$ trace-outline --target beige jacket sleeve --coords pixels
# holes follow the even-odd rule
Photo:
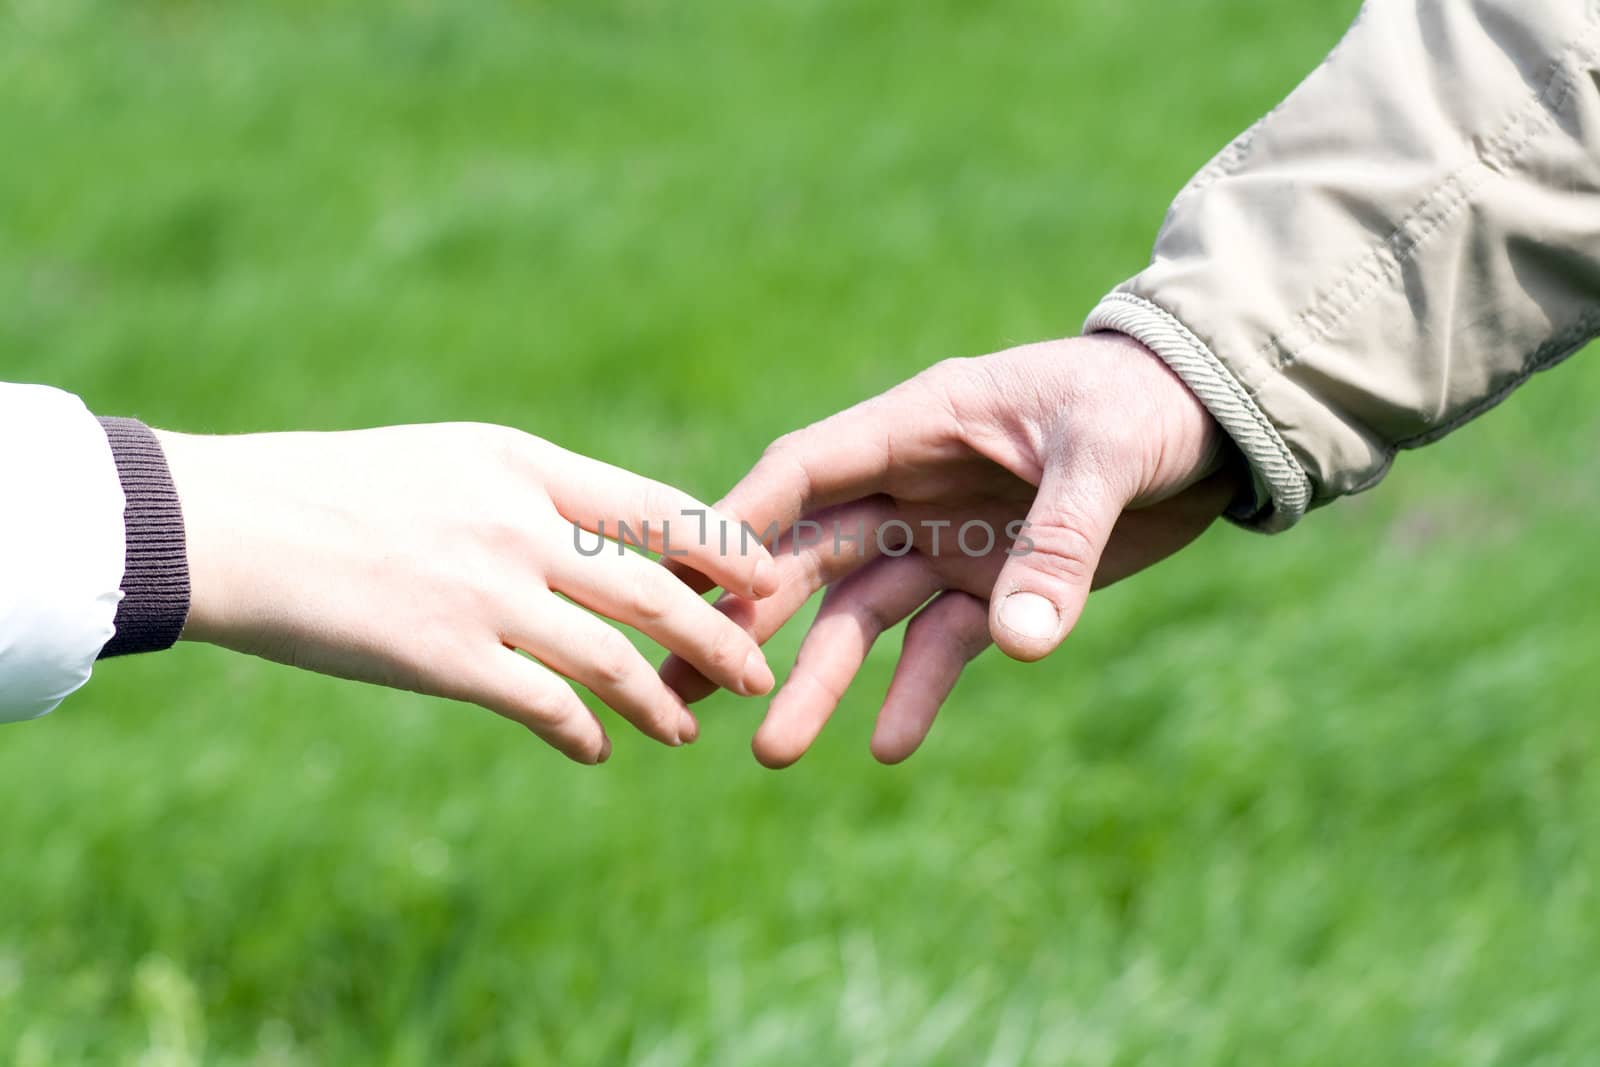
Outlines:
[[[1085,330],[1116,330],[1137,338],[1160,355],[1200,397],[1250,461],[1257,493],[1234,517],[1261,530],[1284,530],[1310,508],[1370,487],[1383,477],[1398,450],[1430,443],[1499,402],[1534,372],[1556,364],[1600,330],[1600,0],[1369,0],[1346,38],[1288,99],[1203,168],[1173,203],[1147,269],[1106,297],[1090,315]]]

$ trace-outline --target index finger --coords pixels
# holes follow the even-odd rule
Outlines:
[[[724,498],[721,506],[756,530],[781,535],[807,513],[878,492],[887,473],[890,428],[854,408],[779,439],[770,446],[749,473]]]
[[[896,438],[917,406],[909,394],[916,379],[772,442],[756,464],[717,505],[722,512],[735,517],[768,544],[776,543],[804,515],[882,492],[898,452],[905,453],[908,443]],[[669,562],[670,572],[701,594],[716,585],[713,576],[683,560]]]
[[[781,535],[803,515],[887,490],[889,477],[898,468],[922,462],[942,452],[953,430],[946,405],[924,374],[805,428],[780,437],[769,446],[753,469],[724,498],[720,506],[760,530],[773,523]]]
[[[717,505],[719,513],[737,518],[746,532],[767,544],[776,545],[802,516],[832,505],[875,494],[888,472],[889,428],[861,412],[863,404],[781,437],[768,446],[756,464]],[[690,559],[663,559],[671,573],[700,594],[725,583]]]

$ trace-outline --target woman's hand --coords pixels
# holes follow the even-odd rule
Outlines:
[[[159,433],[184,510],[193,596],[185,636],[322,673],[476,703],[523,724],[575,761],[601,763],[612,747],[601,725],[562,678],[579,682],[647,734],[671,746],[695,739],[698,727],[684,704],[624,635],[583,608],[635,627],[734,693],[761,694],[774,680],[754,639],[653,561],[593,534],[616,536],[619,522],[741,596],[763,598],[777,587],[776,567],[765,548],[685,493],[505,427],[444,423],[336,433],[295,433],[210,437]]]

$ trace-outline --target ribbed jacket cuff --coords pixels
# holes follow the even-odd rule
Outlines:
[[[108,438],[125,497],[126,562],[121,588],[124,595],[114,618],[115,634],[102,650],[99,658],[164,650],[175,644],[187,619],[190,602],[190,584],[182,510],[162,448],[152,431],[137,419],[101,418],[100,422]]]
[[[1230,511],[1228,516],[1246,527],[1274,533],[1294,525],[1305,513],[1312,497],[1310,480],[1282,436],[1241,383],[1201,339],[1161,306],[1131,293],[1118,291],[1107,295],[1093,311],[1084,325],[1084,333],[1109,330],[1135,338],[1161,358],[1191,389],[1234,442],[1249,463],[1257,488],[1257,500]]]

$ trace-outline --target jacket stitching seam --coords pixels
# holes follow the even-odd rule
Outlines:
[[[1565,106],[1576,84],[1576,76],[1568,69],[1583,47],[1575,46],[1551,63],[1543,86],[1525,106],[1507,119],[1484,144],[1482,154],[1450,175],[1411,211],[1382,243],[1370,249],[1342,277],[1296,317],[1284,332],[1269,337],[1256,351],[1257,358],[1280,371],[1296,364],[1299,352],[1325,340],[1378,286],[1393,276],[1434,235],[1461,210],[1482,182],[1499,169],[1513,167],[1523,152]]]

